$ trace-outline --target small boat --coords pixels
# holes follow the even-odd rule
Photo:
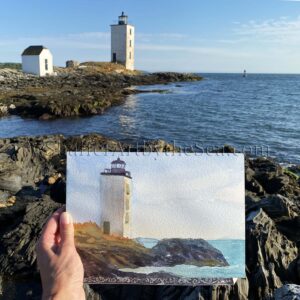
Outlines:
[[[248,77],[247,76],[247,72],[248,71],[244,70],[243,75],[244,78]]]

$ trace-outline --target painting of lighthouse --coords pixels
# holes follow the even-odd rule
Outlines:
[[[100,192],[101,196],[100,198],[102,210],[101,211],[101,218],[100,225],[101,223],[105,234],[112,234],[124,237],[130,237],[131,225],[131,184],[132,178],[130,172],[125,170],[126,163],[119,158],[111,162],[111,168],[105,170],[101,172],[100,187]]]
[[[67,208],[74,220],[76,248],[84,264],[85,272],[85,282],[92,284],[126,284],[181,285],[232,284],[234,278],[245,277],[245,215],[244,158],[242,154],[233,154],[185,155],[178,153],[110,153],[68,152],[67,157]]]

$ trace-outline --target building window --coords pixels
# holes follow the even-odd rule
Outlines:
[[[132,41],[130,39],[129,45],[130,43],[130,47],[132,47]]]
[[[130,35],[132,35],[132,29],[130,29]]]
[[[130,51],[129,53],[129,59],[133,58],[132,57],[132,55]]]
[[[48,71],[48,59],[45,59],[45,70]]]

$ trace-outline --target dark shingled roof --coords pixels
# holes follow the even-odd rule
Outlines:
[[[47,49],[47,48],[41,45],[37,46],[31,46],[27,48],[23,51],[22,56],[27,55],[40,55],[43,50],[43,49]]]

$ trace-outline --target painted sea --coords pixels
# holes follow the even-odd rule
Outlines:
[[[12,116],[0,119],[0,137],[10,137],[24,135],[41,135],[59,133],[67,135],[85,134],[95,132],[124,141],[136,143],[151,139],[163,139],[184,146],[198,145],[203,148],[210,147],[220,147],[225,144],[229,144],[243,151],[249,151],[259,156],[266,155],[274,157],[283,162],[300,163],[299,141],[300,137],[300,75],[275,75],[251,74],[245,79],[239,74],[201,74],[206,78],[202,81],[155,86],[138,87],[141,89],[167,89],[168,93],[150,93],[129,96],[127,100],[123,105],[111,108],[104,115],[85,118],[78,118],[43,121],[28,119]]]
[[[172,267],[142,267],[135,269],[125,268],[120,271],[127,272],[133,272],[146,274],[163,271],[182,277],[199,278],[245,278],[245,240],[208,240],[209,243],[217,249],[221,251],[229,264],[229,266],[225,267],[200,267],[189,265],[179,265]],[[157,244],[158,240],[152,239],[148,239],[138,238],[137,241],[143,245],[148,248],[152,248]]]

